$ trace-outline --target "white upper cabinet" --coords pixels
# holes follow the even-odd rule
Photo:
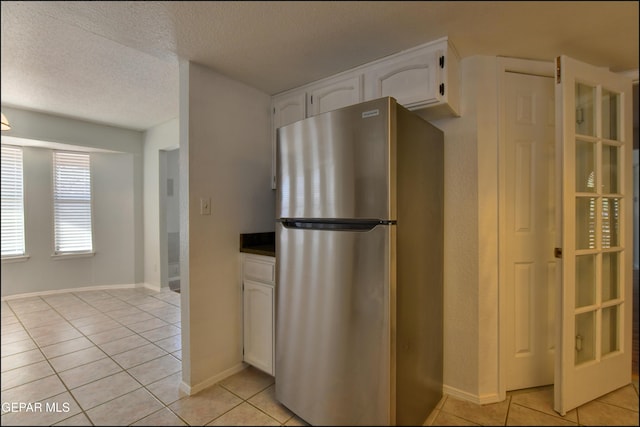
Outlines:
[[[272,139],[273,148],[272,169],[272,189],[276,189],[276,140],[278,128],[302,119],[333,110],[366,101],[386,96],[394,97],[398,103],[411,110],[415,110],[419,115],[428,120],[459,116],[460,78],[459,57],[454,47],[445,37],[398,53],[315,82],[273,96],[273,116]]]
[[[273,104],[274,112],[273,120],[275,129],[305,118],[306,118],[306,92],[302,91],[300,92],[295,92],[283,97],[274,98]]]
[[[308,117],[362,102],[364,100],[363,95],[363,78],[362,74],[358,74],[353,77],[323,80],[322,84],[309,88],[308,107],[307,109]]]
[[[445,38],[434,42],[393,55],[371,65],[366,71],[365,83],[368,90],[367,99],[373,99],[386,96],[394,97],[400,104],[409,109],[414,110],[431,107],[433,114],[425,110],[424,115],[428,118],[448,115],[453,116],[459,116],[459,58],[453,46]]]
[[[283,96],[273,98],[272,137],[272,171],[271,188],[276,189],[276,146],[277,130],[279,127],[287,125],[307,117],[307,97],[305,91],[296,91]]]

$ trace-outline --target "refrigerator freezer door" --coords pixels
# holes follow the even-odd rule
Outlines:
[[[393,327],[392,302],[395,297],[395,283],[392,279],[395,267],[392,256],[395,238],[395,226],[378,226],[369,231],[334,231],[286,228],[282,223],[276,223],[276,230],[279,254],[276,260],[277,281],[276,296],[276,399],[312,425],[391,425],[394,408],[392,388],[394,373],[392,368],[395,357],[391,343]]]
[[[325,113],[279,128],[277,146],[277,197],[276,218],[338,218],[395,220],[395,195],[389,190],[395,187],[395,111],[397,107],[395,100],[387,97]]]

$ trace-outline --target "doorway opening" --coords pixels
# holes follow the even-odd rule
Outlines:
[[[166,244],[161,252],[162,275],[161,280],[163,286],[168,286],[172,291],[180,293],[180,219],[179,196],[179,148],[170,150],[160,150],[159,160],[160,164],[160,205],[161,217],[160,231],[162,235],[160,241],[164,240]]]
[[[555,285],[555,264],[551,255],[553,246],[542,256],[530,254],[530,259],[516,259],[517,244],[527,246],[526,242],[518,242],[513,229],[522,230],[524,235],[529,227],[533,227],[533,217],[525,205],[516,203],[518,197],[521,201],[532,200],[548,206],[542,208],[542,215],[554,216],[554,202],[550,204],[525,191],[534,191],[547,197],[552,194],[555,184],[554,149],[540,149],[534,162],[535,139],[545,139],[544,126],[554,126],[554,64],[535,61],[508,60],[502,63],[500,82],[500,165],[499,210],[501,218],[500,235],[500,294],[512,293],[501,302],[500,319],[500,395],[503,400],[507,391],[554,383],[555,309],[547,310],[555,305],[553,289]],[[634,222],[632,356],[632,377],[638,378],[638,182],[638,82],[633,87],[634,124],[633,128],[634,168]],[[554,233],[553,222],[547,218],[536,225],[550,233]],[[528,120],[536,129],[531,130],[531,136],[519,134]],[[550,87],[539,89],[542,93],[533,94],[531,87],[537,84],[544,86],[546,79]],[[517,363],[524,363],[529,356],[533,356],[526,366],[534,371],[533,376]],[[510,107],[514,113],[514,123],[509,125],[506,112]],[[533,355],[533,343],[541,341],[542,350]],[[504,145],[514,143],[509,159],[504,153],[509,151]],[[540,109],[542,116],[531,120],[535,108]],[[507,80],[513,77],[514,81],[521,79],[509,89]],[[508,232],[506,224],[510,214],[514,218]],[[539,181],[530,172],[538,167]],[[510,185],[514,187],[509,200],[506,191]],[[512,126],[511,142],[507,136],[508,126]],[[515,280],[520,283],[509,291],[507,285],[512,286]],[[511,358],[514,366],[511,373],[508,367]],[[543,103],[548,103],[550,108],[545,109]],[[507,174],[510,167],[514,176]],[[513,100],[507,101],[506,96],[511,96]],[[555,139],[552,131],[551,142]]]

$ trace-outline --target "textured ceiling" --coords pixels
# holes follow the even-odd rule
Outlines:
[[[551,61],[556,55],[565,54],[585,62],[619,71],[638,70],[638,2],[550,2],[410,1],[300,2],[122,1],[106,2],[63,1],[25,2],[2,0],[1,5],[1,96],[3,105],[42,111],[139,130],[145,129],[178,116],[178,57],[194,61],[271,94],[277,93],[447,35],[463,58],[478,54],[507,56]]]

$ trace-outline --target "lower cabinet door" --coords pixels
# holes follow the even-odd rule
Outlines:
[[[243,303],[243,321],[244,361],[267,373],[273,375],[274,371],[273,367],[274,317],[273,306],[274,300],[273,287],[269,285],[259,283],[248,280],[244,280]]]

